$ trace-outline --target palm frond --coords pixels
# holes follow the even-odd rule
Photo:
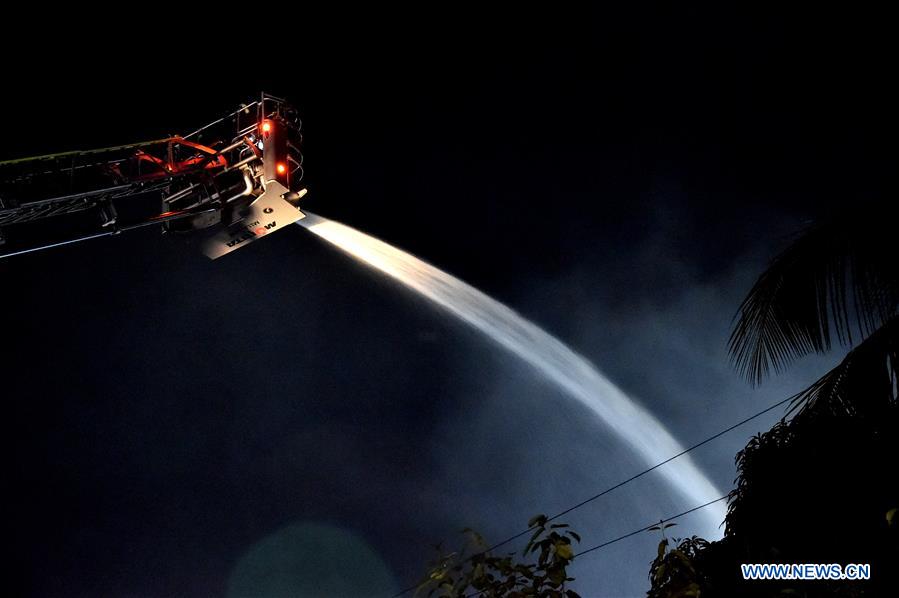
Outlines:
[[[798,417],[811,414],[847,415],[876,418],[897,404],[899,356],[899,316],[894,316],[864,341],[846,355],[842,362],[823,376],[811,386],[793,397],[788,413],[796,413]]]
[[[729,344],[732,359],[739,372],[753,384],[757,384],[772,370],[779,371],[795,359],[812,352],[823,353],[831,348],[834,336],[840,345],[852,346],[855,340],[869,335],[896,312],[899,301],[899,260],[895,259],[895,226],[890,218],[856,210],[855,214],[836,215],[810,227],[785,251],[776,258],[757,281],[740,307]]]

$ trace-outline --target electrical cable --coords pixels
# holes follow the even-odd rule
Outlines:
[[[795,397],[791,396],[776,403],[734,424],[666,459],[578,503],[559,512],[546,520],[547,523],[571,512],[647,474],[672,461],[704,445],[765,414],[791,401]],[[536,526],[532,526],[485,549],[482,553],[488,553],[534,530]],[[420,586],[415,585],[406,588],[395,594],[390,598],[398,598]],[[704,507],[722,500],[725,496],[695,508],[684,513],[685,514]],[[596,546],[588,550],[596,550]]]
[[[618,542],[643,532],[672,521],[679,518],[726,499],[728,494],[680,513],[638,529],[610,540],[583,550],[573,555],[572,560],[576,558],[601,549]],[[483,593],[483,591],[479,591],[466,595],[466,598],[475,598]]]

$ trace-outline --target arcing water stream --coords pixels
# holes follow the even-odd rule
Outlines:
[[[635,402],[603,375],[587,360],[559,340],[506,306],[465,283],[408,253],[350,227],[312,214],[297,223],[362,262],[417,292],[475,328],[528,363],[599,417],[650,466],[681,452],[683,448],[654,416]],[[659,468],[658,472],[694,506],[716,499],[723,494],[698,468],[688,454]],[[725,507],[719,501],[702,511],[709,533],[717,529],[725,514]]]

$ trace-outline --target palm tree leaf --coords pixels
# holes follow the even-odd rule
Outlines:
[[[794,396],[788,413],[796,412],[798,417],[816,414],[850,415],[871,418],[878,418],[897,403],[897,392],[899,360],[899,316],[894,316],[864,341],[846,355],[842,362],[805,390]]]
[[[834,336],[840,345],[852,346],[855,339],[865,337],[896,313],[899,296],[899,261],[894,258],[894,225],[888,217],[870,218],[870,212],[854,209],[855,214],[836,214],[810,227],[794,241],[792,245],[775,259],[757,281],[740,307],[729,343],[731,357],[740,373],[754,384],[758,384],[771,370],[779,371],[795,359],[812,352],[823,353],[831,348]]]

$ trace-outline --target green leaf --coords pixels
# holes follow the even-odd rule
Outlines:
[[[533,534],[529,540],[522,554],[527,554],[534,544],[537,538],[543,533],[543,529],[539,527]]]
[[[474,579],[478,580],[484,577],[485,573],[483,565],[484,564],[478,563],[474,569],[473,575]]]
[[[547,576],[554,586],[560,586],[565,580],[566,576],[564,568],[560,567],[555,567],[547,572]]]
[[[666,566],[663,562],[658,568],[655,573],[656,583],[660,583],[664,576],[666,570]]]
[[[572,548],[570,544],[562,543],[561,542],[556,544],[556,554],[560,557],[567,560],[571,560],[573,557],[573,552]]]
[[[694,570],[692,562],[686,554],[680,550],[676,549],[672,549],[669,554],[672,555],[682,562],[690,571]]]

